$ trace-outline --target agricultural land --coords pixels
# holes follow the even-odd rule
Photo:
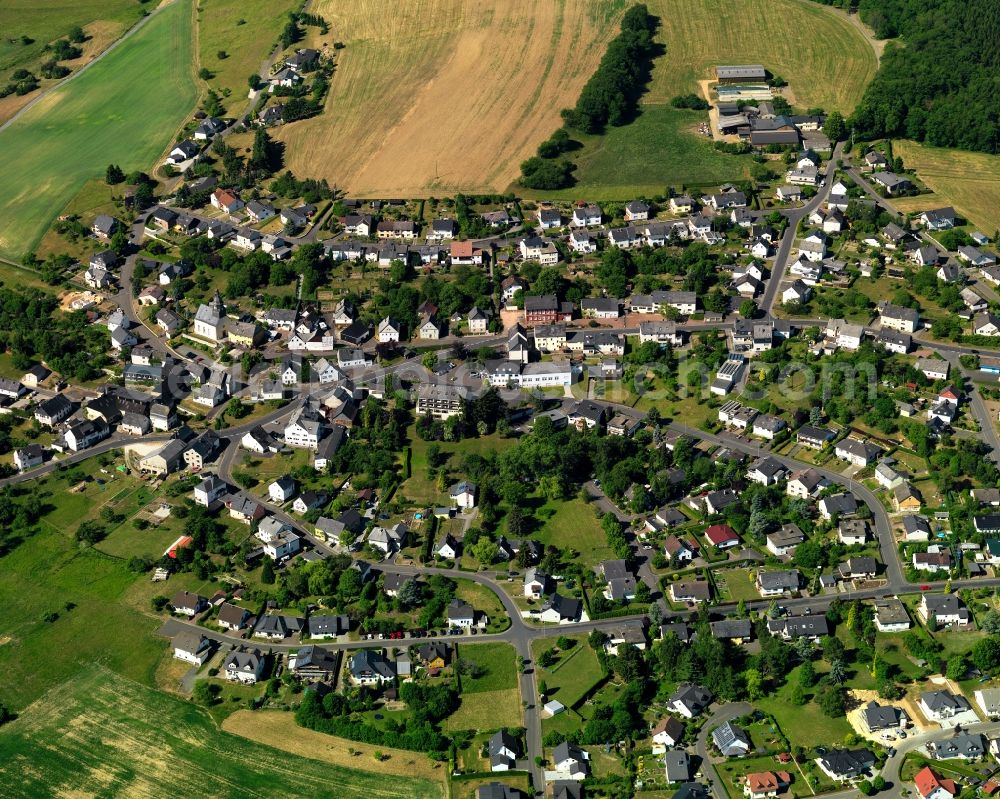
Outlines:
[[[0,150],[19,154],[0,163],[0,182],[6,189],[0,201],[0,255],[16,258],[31,250],[68,200],[91,178],[100,176],[111,161],[126,170],[147,169],[173,138],[185,114],[193,108],[197,95],[193,69],[191,0],[175,0],[145,26],[76,79],[53,90],[0,134]]]
[[[474,3],[469,0],[415,0],[399,5],[388,19],[375,0],[346,4],[324,0],[312,9],[330,22],[331,30],[345,39],[327,105],[328,113],[277,134],[288,147],[288,165],[295,173],[325,179],[356,194],[372,196],[444,195],[458,190],[487,191],[503,189],[517,177],[519,163],[560,124],[559,111],[573,102],[598,62],[624,4],[587,0],[532,4],[501,2]]]

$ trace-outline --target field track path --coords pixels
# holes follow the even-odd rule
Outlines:
[[[175,0],[165,0],[146,16],[144,16],[122,35],[91,60],[63,80],[53,85],[41,92],[8,120],[0,125],[0,132],[7,128],[36,104],[55,90],[64,86],[81,75],[111,52],[130,37],[141,29],[162,10],[172,4]]]

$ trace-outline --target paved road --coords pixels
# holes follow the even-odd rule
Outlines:
[[[836,162],[842,153],[843,143],[838,143],[835,147],[827,168],[827,174],[815,195],[801,207],[783,212],[788,220],[788,224],[780,242],[772,266],[772,273],[759,305],[766,315],[770,315],[778,296],[778,291],[783,281],[794,243],[799,223],[822,205],[828,197],[833,183],[832,177]]]
[[[887,570],[887,579],[892,590],[901,590],[907,585],[900,563],[888,516],[882,504],[872,491],[862,484],[838,472],[799,461],[793,458],[768,452],[759,442],[753,442],[730,433],[712,434],[677,423],[671,423],[671,428],[691,436],[717,444],[726,446],[752,456],[770,456],[784,465],[789,469],[795,471],[811,467],[831,482],[842,485],[868,505],[874,520],[881,550]]]
[[[698,733],[695,748],[696,753],[701,761],[701,768],[704,775],[712,774],[708,781],[714,799],[730,799],[722,781],[709,754],[709,736],[711,731],[723,724],[752,712],[754,707],[747,703],[730,703],[719,706],[704,723]]]

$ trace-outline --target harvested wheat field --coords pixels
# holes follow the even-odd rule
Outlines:
[[[519,164],[561,124],[559,110],[572,104],[598,63],[624,9],[624,0],[411,0],[388,7],[374,0],[319,0],[310,9],[330,22],[331,35],[346,45],[339,55],[325,112],[319,117],[279,129],[274,135],[287,143],[287,166],[300,176],[322,177],[358,196],[412,196],[503,190],[519,175]]]
[[[948,205],[953,206],[959,214],[991,236],[1000,228],[1000,158],[989,154],[934,147],[907,140],[893,142],[893,153],[903,159],[906,168],[916,170],[918,176],[935,194],[901,199],[893,201],[902,211],[918,211]]]

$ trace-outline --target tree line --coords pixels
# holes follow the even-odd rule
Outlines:
[[[622,126],[635,118],[638,100],[644,91],[650,76],[653,58],[660,53],[660,47],[652,39],[659,20],[648,12],[646,4],[637,4],[628,9],[622,19],[619,35],[611,41],[597,69],[585,85],[574,107],[562,110],[561,114],[566,128],[589,134],[602,133],[607,126]],[[565,188],[573,185],[574,164],[562,156],[580,146],[565,129],[560,129],[539,146],[537,155],[523,162],[521,182],[524,187],[547,190]]]

